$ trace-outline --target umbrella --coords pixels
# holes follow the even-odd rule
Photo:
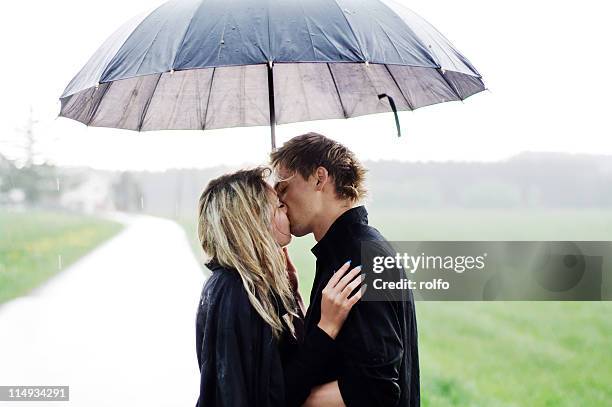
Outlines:
[[[437,103],[462,100],[486,89],[481,76],[467,59],[438,31],[414,12],[390,0],[177,0],[164,3],[153,11],[134,18],[117,30],[95,53],[62,93],[60,116],[76,120],[89,126],[106,127],[145,131],[171,129],[208,129],[267,125],[271,126],[271,144],[275,149],[275,125],[303,121],[343,118],[393,111],[400,136],[398,111],[412,110]]]

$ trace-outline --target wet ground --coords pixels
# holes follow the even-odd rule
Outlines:
[[[195,405],[200,385],[195,346],[195,315],[203,282],[205,278],[193,255],[183,229],[172,221],[148,216],[116,214],[107,215],[126,224],[126,229],[29,294],[0,306],[0,385],[61,385],[70,387],[70,402],[51,402],[52,406],[166,406],[170,407]],[[49,405],[41,402],[18,402],[20,407]],[[12,404],[0,401],[0,406]]]

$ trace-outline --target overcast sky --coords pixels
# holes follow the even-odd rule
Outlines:
[[[447,37],[477,68],[491,92],[478,93],[465,101],[440,104],[400,114],[403,136],[397,139],[392,112],[344,120],[319,121],[277,126],[277,137],[280,142],[307,131],[317,131],[343,142],[365,160],[392,159],[415,161],[440,160],[500,160],[523,151],[549,151],[612,154],[611,107],[612,81],[609,76],[611,61],[609,40],[612,36],[610,5],[602,1],[528,1],[496,2],[484,0],[397,0],[425,18]],[[269,127],[214,130],[202,132],[183,131],[139,133],[105,128],[90,128],[71,120],[57,117],[60,106],[58,98],[68,83],[105,39],[130,17],[163,3],[156,0],[57,1],[1,2],[0,33],[2,44],[2,87],[0,131],[0,152],[14,158],[16,151],[11,147],[27,119],[30,105],[38,122],[34,128],[41,140],[40,155],[58,165],[87,165],[97,168],[159,170],[174,167],[204,167],[221,164],[255,163],[265,161],[269,148]]]

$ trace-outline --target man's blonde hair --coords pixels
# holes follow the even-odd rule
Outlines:
[[[366,170],[353,153],[343,145],[318,133],[310,132],[291,139],[277,150],[271,153],[271,163],[275,168],[281,165],[290,171],[297,171],[304,179],[308,179],[320,165],[324,167],[333,179],[337,196],[341,199],[349,199],[357,202],[366,196],[365,179]]]

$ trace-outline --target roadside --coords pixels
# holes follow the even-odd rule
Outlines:
[[[108,214],[109,218],[125,225],[125,229],[39,288],[0,307],[0,385],[70,385],[70,406],[86,406],[137,405],[160,406],[193,405],[197,399],[199,379],[195,345],[195,315],[204,277],[192,253],[184,231],[173,221],[144,215]],[[20,402],[25,407],[30,403]]]

